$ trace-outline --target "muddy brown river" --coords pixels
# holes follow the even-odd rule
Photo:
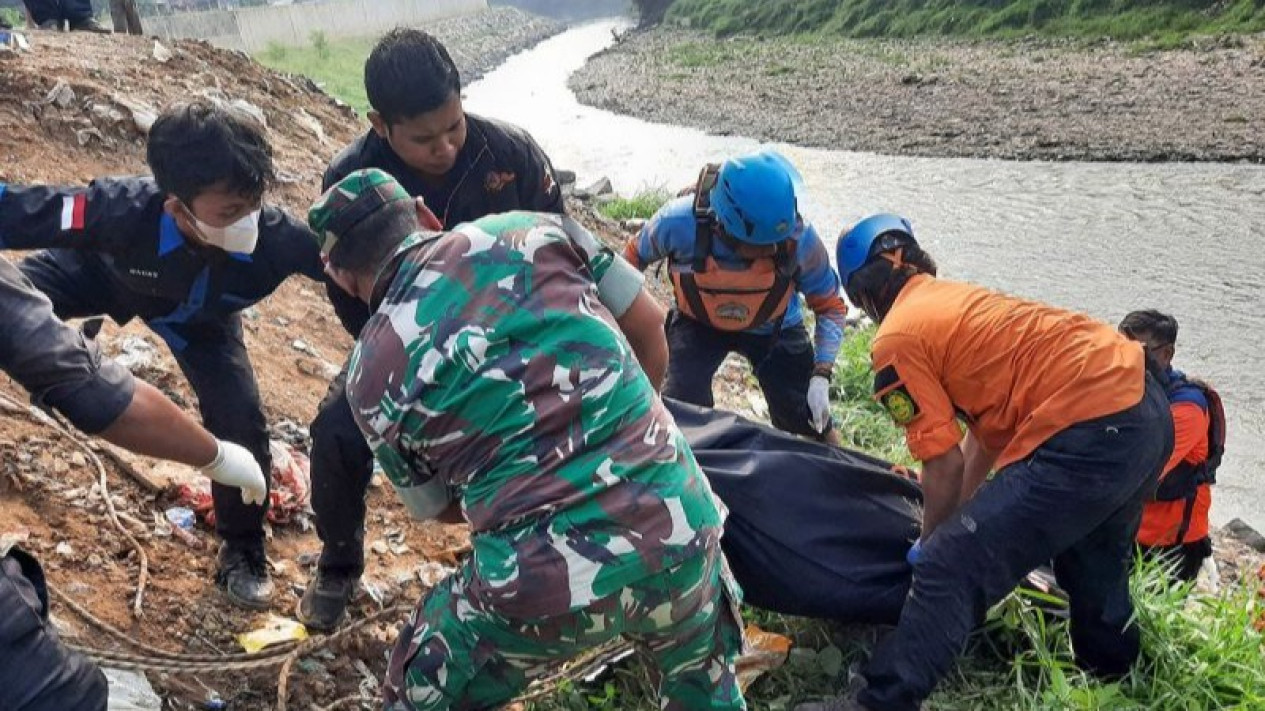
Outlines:
[[[1221,164],[1052,163],[898,157],[773,145],[798,164],[808,195],[804,211],[826,237],[872,211],[895,211],[912,218],[918,237],[938,259],[944,276],[966,280],[1089,313],[1113,323],[1133,308],[1157,308],[1175,314],[1181,325],[1177,366],[1216,384],[1226,400],[1230,421],[1228,450],[1212,514],[1219,525],[1238,516],[1265,531],[1265,363],[1257,341],[1265,327],[1265,244],[1265,167]],[[761,143],[740,137],[711,136],[690,128],[650,123],[581,105],[567,86],[568,76],[613,41],[612,32],[627,25],[613,19],[575,28],[515,57],[466,90],[468,109],[517,123],[531,132],[558,165],[578,172],[581,184],[607,175],[623,195],[656,186],[681,187],[693,179],[702,163],[758,148]]]

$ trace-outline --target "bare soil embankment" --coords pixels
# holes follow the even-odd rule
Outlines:
[[[722,40],[698,32],[658,29],[627,36],[623,42],[594,58],[571,78],[571,86],[585,103],[659,122],[683,124],[714,132],[824,148],[904,155],[1042,160],[1141,161],[1265,161],[1265,39],[1248,37],[1210,41],[1200,48],[1147,52],[1136,45],[1042,40],[1005,42],[934,40],[827,40],[734,38]]]

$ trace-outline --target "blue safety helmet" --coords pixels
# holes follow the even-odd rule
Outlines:
[[[720,169],[716,184],[710,194],[711,208],[725,232],[737,240],[754,245],[770,245],[792,238],[796,232],[799,220],[794,170],[786,159],[770,150],[751,155],[727,160]]]
[[[852,275],[864,266],[876,255],[907,244],[916,244],[910,220],[894,214],[876,214],[862,220],[841,235],[837,244],[837,265],[842,285],[846,288]]]

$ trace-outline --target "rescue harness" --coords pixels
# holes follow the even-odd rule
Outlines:
[[[720,166],[712,163],[702,169],[696,188],[693,208],[696,230],[693,258],[689,264],[676,264],[671,272],[678,307],[685,315],[718,330],[734,332],[758,328],[774,320],[781,321],[787,312],[799,272],[795,240],[787,239],[771,247],[769,253],[748,258],[749,248],[726,234],[719,226],[710,204],[710,195],[717,182]],[[751,263],[743,270],[722,269],[712,254],[713,242],[717,238]]]
[[[1171,375],[1167,388],[1170,403],[1189,402],[1198,403],[1197,396],[1201,395],[1206,402],[1209,419],[1208,440],[1208,457],[1199,463],[1181,462],[1161,479],[1154,498],[1158,501],[1184,501],[1185,505],[1182,519],[1175,542],[1181,545],[1190,527],[1198,490],[1202,485],[1215,485],[1217,472],[1222,462],[1225,449],[1226,433],[1226,415],[1221,397],[1213,387],[1202,380],[1190,379],[1180,374]]]

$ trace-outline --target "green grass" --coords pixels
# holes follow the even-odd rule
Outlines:
[[[856,37],[907,37],[921,35],[940,35],[974,37],[1013,37],[1031,34],[1082,37],[1109,37],[1128,40],[1152,39],[1162,46],[1176,44],[1193,35],[1265,32],[1265,2],[1255,0],[678,0],[668,14],[669,20],[688,20],[693,27],[708,29],[720,35],[747,33],[766,35],[811,34]]]
[[[613,220],[649,219],[665,204],[672,199],[673,195],[664,189],[656,188],[644,191],[632,197],[617,197],[611,201],[599,204],[597,208],[600,213]]]
[[[307,47],[287,47],[272,43],[254,58],[265,66],[280,71],[307,76],[323,88],[326,92],[350,105],[362,116],[366,114],[369,108],[363,82],[363,66],[375,42],[375,38],[330,39],[323,33],[314,32]]]
[[[25,22],[25,17],[22,12],[15,8],[0,8],[0,19],[4,20],[11,26],[15,28],[22,28]]]
[[[924,707],[933,711],[977,711],[985,709],[1052,711],[1210,711],[1214,709],[1265,709],[1265,645],[1252,623],[1263,607],[1251,585],[1229,588],[1217,597],[1166,586],[1160,565],[1142,562],[1132,582],[1138,624],[1142,634],[1143,658],[1134,672],[1118,683],[1103,683],[1084,674],[1074,664],[1066,623],[1040,611],[1039,604],[1051,602],[1037,593],[1017,592],[990,611],[984,629],[973,638],[967,654]],[[863,661],[878,632],[868,628],[838,629],[829,622],[799,618],[745,608],[744,617],[764,630],[789,636],[795,644],[787,664],[762,676],[746,693],[749,708],[772,711],[793,709],[795,704],[840,694],[846,686],[849,666]],[[846,446],[909,465],[902,433],[873,399],[869,352],[873,328],[850,335],[841,352],[832,385],[835,415]],[[570,684],[548,698],[527,705],[533,711],[579,711],[587,709],[651,710],[659,708],[644,661],[634,658],[592,684]]]

